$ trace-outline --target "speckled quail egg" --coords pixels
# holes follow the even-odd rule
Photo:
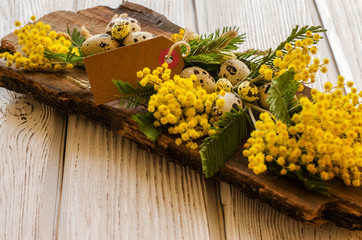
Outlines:
[[[259,99],[259,103],[261,107],[268,110],[269,109],[269,105],[266,101],[266,100],[268,96],[268,92],[270,88],[271,84],[272,83],[267,83],[263,84],[263,85],[259,87],[259,93],[260,97]]]
[[[151,33],[147,32],[132,32],[124,39],[123,44],[124,46],[128,46],[137,43],[154,38],[155,38],[155,35]]]
[[[197,79],[194,83],[194,86],[197,87],[197,86],[201,86],[209,93],[211,93],[215,91],[215,81],[213,77],[205,70],[199,67],[187,67],[189,68],[185,68],[180,74],[180,76],[184,78],[188,78],[192,76],[190,75],[194,75],[198,78]]]
[[[123,20],[117,23],[112,26],[111,35],[117,40],[123,40],[130,32],[131,31],[130,22],[126,20]]]
[[[257,87],[252,82],[248,81],[243,81],[238,87],[237,91],[239,95],[242,99],[246,101],[251,102],[255,101],[259,99],[259,91]]]
[[[220,116],[227,112],[230,112],[232,108],[233,108],[237,109],[238,105],[241,109],[243,106],[242,101],[238,95],[232,92],[226,92],[224,96],[219,95],[218,97],[219,99],[223,99],[225,100],[225,104],[220,108],[217,107],[219,106],[214,106],[213,110],[215,114],[215,115]]]
[[[220,78],[216,83],[215,87],[215,91],[217,92],[221,92],[219,91],[224,90],[226,92],[231,92],[233,87],[232,83],[227,79],[225,78]]]
[[[249,75],[250,71],[246,64],[241,61],[237,59],[229,59],[231,60],[227,60],[221,64],[220,70],[218,74],[219,78],[226,78],[234,85],[236,84]]]
[[[90,37],[82,43],[81,49],[82,53],[86,56],[99,53],[118,48],[119,47],[119,43],[111,36],[107,34],[99,34]]]
[[[121,17],[117,17],[111,20],[106,27],[106,33],[111,35],[112,34],[111,31],[113,26],[118,23],[122,21],[128,21],[130,26],[130,31],[132,32],[136,32],[141,31],[141,27],[139,22],[135,19],[130,17],[124,16],[119,16]]]

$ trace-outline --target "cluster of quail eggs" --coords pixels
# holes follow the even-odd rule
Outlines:
[[[224,61],[221,65],[218,74],[218,79],[217,81],[205,70],[199,67],[188,67],[183,70],[180,75],[182,77],[189,77],[192,75],[196,75],[197,79],[194,83],[194,86],[201,86],[209,93],[216,92],[218,93],[222,90],[227,93],[223,96],[220,95],[217,97],[225,100],[224,106],[219,109],[215,105],[214,110],[216,115],[220,116],[227,112],[231,111],[232,108],[243,107],[242,101],[251,102],[257,101],[262,108],[268,109],[268,105],[266,101],[270,83],[264,84],[258,88],[256,85],[244,79],[250,74],[250,70],[246,64],[235,58]]]
[[[88,30],[82,27],[81,32],[85,39],[81,47],[82,53],[86,56],[104,52],[124,46],[128,46],[137,43],[154,38],[156,37],[152,33],[141,31],[141,27],[139,22],[135,19],[130,17],[126,14],[122,14],[120,15],[115,15],[112,19],[107,25],[105,30],[105,34],[90,35]]]

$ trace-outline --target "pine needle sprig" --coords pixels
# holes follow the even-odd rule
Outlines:
[[[162,133],[162,127],[156,127],[155,128],[154,123],[156,120],[152,113],[150,112],[148,112],[144,114],[142,113],[136,114],[131,116],[132,119],[137,123],[140,128],[140,129],[151,141],[155,142],[160,134]]]
[[[251,70],[251,74],[250,72],[249,77],[254,78],[258,76],[260,67],[265,64],[266,65],[272,65],[273,60],[276,58],[276,53],[279,49],[280,50],[285,53],[285,51],[284,47],[286,43],[290,43],[293,47],[295,45],[296,40],[301,40],[307,38],[306,33],[308,31],[315,33],[325,32],[327,30],[320,26],[308,26],[308,25],[301,27],[300,29],[298,25],[292,30],[292,31],[285,41],[281,42],[275,50],[269,49],[267,54],[262,58],[258,59],[254,62],[257,65],[252,69]]]
[[[239,49],[239,45],[243,43],[245,39],[245,34],[238,35],[237,30],[238,32],[238,27],[225,27],[221,30],[216,28],[215,32],[209,35],[203,35],[198,39],[193,40],[189,42],[191,49],[190,54],[184,58],[185,65],[186,67],[193,66],[197,66],[202,68],[208,71],[213,77],[217,77],[217,72],[219,68],[221,63],[230,58],[231,51]],[[185,50],[184,48],[181,48],[181,52]]]
[[[291,69],[271,81],[271,85],[268,92],[267,102],[270,110],[277,119],[289,125],[291,122],[291,116],[288,111],[293,107],[294,103],[294,97],[296,93],[300,83],[294,79],[295,72]]]
[[[222,50],[227,52],[238,49],[239,45],[244,42],[245,38],[245,34],[238,35],[237,30],[238,32],[238,27],[224,27],[221,33],[220,29],[215,29],[215,32],[207,36],[203,35],[200,39],[194,40],[189,43],[191,48],[190,55],[188,56],[192,56],[214,52],[218,52]]]
[[[204,139],[201,147],[200,154],[202,163],[203,171],[206,178],[211,177],[222,167],[228,159],[240,145],[243,139],[247,138],[247,127],[248,115],[246,111],[240,108],[238,110],[234,109],[230,112],[228,112],[220,118],[214,129],[216,133]]]
[[[139,105],[146,105],[150,99],[151,96],[156,93],[155,88],[151,85],[147,85],[143,87],[140,84],[139,87],[134,87],[128,83],[124,82],[120,80],[113,80],[113,82],[121,93],[120,98],[120,105],[122,106],[127,104],[127,108],[136,107]]]
[[[257,64],[258,60],[259,60],[268,53],[268,52],[256,49],[251,49],[243,52],[237,53],[235,53],[235,54],[238,60],[239,60],[245,63],[249,68],[250,69],[257,67]]]

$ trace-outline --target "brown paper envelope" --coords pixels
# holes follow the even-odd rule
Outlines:
[[[161,36],[156,38],[124,47],[83,58],[91,87],[96,104],[99,105],[119,98],[120,93],[112,81],[114,79],[130,83],[133,86],[137,87],[139,83],[136,83],[142,79],[137,78],[137,72],[148,66],[152,70],[158,67],[164,63],[164,57],[167,53],[169,49],[174,43],[165,37]],[[182,71],[184,64],[179,47],[176,47],[172,54],[173,62],[169,64],[169,68],[172,69],[172,75],[178,74]]]

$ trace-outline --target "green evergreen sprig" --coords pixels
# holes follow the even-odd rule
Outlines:
[[[221,30],[216,28],[215,32],[209,35],[203,35],[198,39],[193,40],[189,42],[191,49],[190,54],[184,58],[185,64],[186,67],[193,66],[197,66],[202,68],[208,71],[212,76],[217,77],[217,72],[222,62],[228,59],[232,56],[231,51],[237,50],[239,47],[239,45],[243,43],[245,39],[245,34],[238,35],[237,30],[238,32],[238,27],[225,27]]]
[[[203,171],[206,178],[211,177],[222,167],[228,159],[240,145],[243,139],[247,138],[247,123],[249,119],[247,112],[240,108],[238,110],[234,109],[230,112],[228,112],[224,115],[220,117],[220,120],[216,123],[216,127],[212,128],[217,131],[216,133],[204,139],[201,147],[200,154],[202,163]]]
[[[258,76],[260,67],[265,64],[266,65],[272,65],[273,60],[276,58],[276,52],[279,50],[285,52],[285,51],[284,47],[286,43],[290,43],[293,47],[295,45],[296,40],[301,40],[307,38],[306,33],[308,31],[315,33],[325,32],[326,30],[321,26],[308,26],[308,25],[301,27],[300,29],[298,25],[292,30],[292,31],[285,41],[281,42],[275,50],[269,49],[267,54],[262,58],[258,59],[254,62],[255,65],[251,68],[251,72],[249,75],[250,78],[254,78]]]
[[[267,51],[263,51],[258,49],[252,49],[239,53],[235,53],[237,59],[245,63],[249,68],[250,69],[252,69],[256,67],[258,63],[257,64],[258,60],[259,60],[268,53]]]
[[[155,142],[160,134],[162,133],[162,127],[156,127],[155,128],[154,123],[156,120],[152,113],[150,112],[148,112],[144,114],[143,113],[132,115],[131,118],[137,123],[141,130],[151,141]]]
[[[156,91],[152,85],[147,85],[143,87],[143,86],[139,85],[138,87],[134,87],[128,83],[124,82],[120,80],[113,80],[113,82],[122,95],[118,96],[120,97],[120,105],[122,106],[127,104],[127,108],[133,107],[137,107],[139,105],[146,105],[150,99],[151,96],[156,93]]]
[[[245,34],[238,35],[239,27],[233,26],[235,27],[224,27],[221,32],[220,29],[216,29],[215,32],[208,35],[203,35],[198,39],[194,40],[189,43],[191,48],[190,56],[200,55],[223,50],[228,52],[233,50],[237,50],[240,44],[244,42],[245,38]]]
[[[291,69],[271,81],[271,85],[268,94],[267,100],[266,100],[269,105],[269,109],[277,119],[289,125],[291,123],[291,119],[289,111],[293,107],[295,102],[294,97],[300,84],[300,83],[294,79],[295,72]]]

